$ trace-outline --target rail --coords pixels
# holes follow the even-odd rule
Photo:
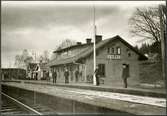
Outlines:
[[[23,108],[29,111],[34,113],[35,114],[39,115],[43,115],[43,114],[37,111],[29,106],[24,104],[17,100],[12,97],[11,97],[8,95],[2,92],[0,93],[14,102],[22,108]]]

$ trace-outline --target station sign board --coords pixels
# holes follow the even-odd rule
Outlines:
[[[120,55],[107,55],[107,59],[120,59],[121,58]]]

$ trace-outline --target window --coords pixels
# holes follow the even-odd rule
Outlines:
[[[117,54],[119,54],[120,56],[121,52],[121,48],[119,47],[117,47]]]
[[[131,57],[131,53],[129,49],[127,49],[127,53],[128,57]]]
[[[107,48],[107,53],[110,54],[114,54],[115,52],[115,51],[114,47],[110,48]]]
[[[107,51],[108,54],[110,54],[110,48],[108,48]]]
[[[100,73],[101,76],[105,76],[105,64],[98,64],[99,69]]]
[[[131,53],[129,51],[128,53],[128,57],[131,57]]]
[[[111,48],[111,53],[114,54],[114,50],[115,52],[114,48]]]

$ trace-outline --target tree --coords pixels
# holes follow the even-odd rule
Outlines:
[[[129,21],[130,28],[130,32],[131,32],[133,36],[138,36],[146,38],[144,39],[149,39],[154,41],[152,42],[160,42],[161,39],[160,34],[160,18],[159,11],[158,7],[151,7],[147,8],[141,8],[139,9],[138,7],[132,16]],[[163,18],[165,21],[163,22],[167,22],[166,21],[166,18]],[[165,14],[164,17],[166,17]],[[166,10],[166,7],[165,8]]]
[[[150,52],[152,53],[156,53],[160,54],[161,52],[161,43],[159,42],[154,42],[154,43],[150,45]]]
[[[70,39],[66,39],[57,47],[57,51],[58,49],[62,49],[76,44],[76,41]]]
[[[26,49],[24,49],[22,53],[22,55],[21,55],[23,60],[27,60],[26,59],[29,55],[28,50]]]
[[[32,62],[33,61],[33,57],[32,56],[28,56],[24,59],[24,63],[27,64]]]
[[[23,65],[27,65],[29,63],[33,61],[33,57],[29,55],[29,54],[28,50],[24,49],[21,55],[16,55],[15,58],[15,66],[19,68],[22,68]]]
[[[138,52],[139,50],[139,49],[137,45],[133,48],[136,49]]]
[[[160,56],[161,50],[160,46],[161,48],[160,44],[162,43],[158,42],[155,42],[151,44],[143,43],[142,42],[141,48],[140,46],[139,51],[143,54],[147,54],[151,53],[156,54],[158,53]]]
[[[56,47],[55,51],[68,47],[76,44],[76,41],[69,39],[65,39],[61,44]],[[51,60],[59,58],[57,56],[59,55],[57,53],[53,53],[51,56]]]
[[[44,63],[49,62],[49,53],[46,49],[41,56],[40,54],[40,62],[46,62]]]
[[[14,65],[17,67],[19,67],[20,63],[21,63],[21,59],[20,55],[16,55],[15,57],[15,61]]]
[[[141,46],[139,51],[143,54],[147,54],[150,53],[150,45],[146,43],[143,43]]]

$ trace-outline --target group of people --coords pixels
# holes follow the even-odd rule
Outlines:
[[[65,83],[69,83],[69,72],[67,68],[65,68],[64,75],[65,79]],[[56,83],[57,78],[57,74],[56,69],[53,69],[52,75],[53,79],[53,83]],[[76,83],[77,81],[78,83],[79,77],[79,70],[78,68],[75,72]]]
[[[129,66],[126,64],[121,65],[123,66],[122,69],[123,69],[122,72],[122,76],[124,87],[125,88],[127,88],[127,79],[129,76]],[[96,79],[96,85],[99,86],[100,84],[100,77],[101,75],[99,67],[97,65],[95,72],[94,72]],[[65,79],[65,83],[69,83],[69,72],[67,68],[65,68],[64,75]],[[57,77],[57,73],[55,69],[53,69],[52,78],[53,76],[53,83],[56,83]],[[78,83],[79,75],[79,70],[78,68],[75,72],[76,83],[77,81]]]
[[[27,76],[29,79],[38,80],[39,66],[40,65],[37,65],[34,70],[28,70],[28,74],[27,72],[28,75]]]

